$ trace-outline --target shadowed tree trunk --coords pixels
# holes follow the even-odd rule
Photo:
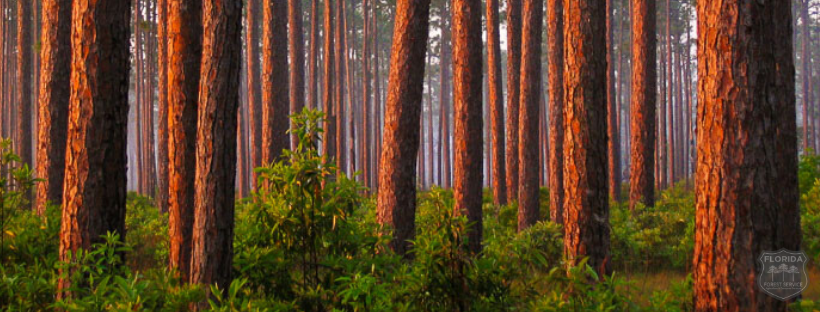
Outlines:
[[[43,6],[43,23],[41,45],[40,87],[42,91],[39,95],[38,149],[37,160],[37,177],[43,180],[37,186],[37,213],[43,217],[48,203],[60,205],[62,201],[67,133],[70,90],[71,54],[71,0],[61,0],[59,1],[44,1]]]
[[[543,0],[523,0],[522,21],[520,102],[519,111],[519,197],[518,230],[519,232],[537,223],[539,218],[539,180],[540,168],[538,152],[539,148],[539,108],[541,101],[541,37],[543,25]]]
[[[491,118],[492,136],[492,184],[494,203],[497,205],[507,205],[505,154],[504,117],[503,95],[500,44],[499,21],[499,4],[498,0],[486,0],[487,30],[487,55],[488,71],[489,101]]]
[[[274,163],[280,160],[284,150],[290,148],[289,136],[286,132],[289,128],[289,97],[288,52],[286,43],[288,39],[287,18],[287,0],[264,1],[263,46],[262,100],[262,165]]]
[[[379,171],[378,214],[379,223],[393,228],[395,233],[390,247],[399,255],[406,255],[410,248],[409,240],[413,239],[415,231],[416,191],[416,162],[420,141],[420,117],[422,108],[424,73],[424,64],[428,37],[430,0],[397,2],[396,15],[390,65],[389,91],[386,104],[384,147],[382,157],[382,167]]]
[[[550,201],[550,219],[557,224],[563,224],[563,201],[564,197],[563,180],[563,172],[564,154],[563,150],[564,130],[564,105],[563,72],[564,68],[563,31],[563,0],[547,0],[548,24],[548,37],[549,95],[549,140],[550,146],[549,165],[550,177],[549,181]]]
[[[370,45],[368,39],[370,30],[369,19],[369,0],[362,0],[363,23],[362,48],[363,53],[362,60],[362,127],[362,140],[361,144],[362,172],[365,187],[373,188],[371,172],[371,155],[372,143],[371,135],[372,131],[371,120],[372,117],[370,103],[370,79],[371,75],[370,66]]]
[[[308,84],[307,107],[312,109],[316,108],[318,92],[318,73],[319,31],[318,27],[319,19],[319,9],[318,9],[320,0],[311,0],[310,26],[309,43],[308,70]]]
[[[324,0],[324,33],[323,57],[324,69],[322,79],[322,85],[323,91],[322,95],[323,109],[325,116],[325,121],[323,127],[322,150],[328,161],[332,161],[336,156],[336,115],[334,91],[335,76],[334,35],[334,14],[333,12],[334,4],[333,0]]]
[[[606,101],[607,77],[606,50],[601,48],[606,46],[606,9],[602,2],[597,0],[565,0],[564,5],[565,62],[564,91],[566,97],[565,126],[573,134],[565,136],[564,143],[565,234],[564,241],[564,250],[571,263],[578,263],[583,257],[589,257],[588,264],[598,272],[601,277],[609,274],[609,214],[607,184],[607,114]]]
[[[809,28],[809,0],[800,0],[801,30],[801,62],[802,67],[801,71],[802,77],[803,121],[803,146],[805,152],[814,147],[814,132],[812,120],[811,116],[815,115],[811,110],[813,107],[812,103],[811,64],[811,57],[810,48],[811,42]]]
[[[169,47],[168,64],[168,121],[169,191],[169,207],[170,267],[178,270],[181,280],[188,280],[190,271],[191,253],[191,240],[194,218],[194,178],[196,167],[196,143],[198,92],[200,77],[200,63],[202,55],[202,0],[168,0],[168,43]]]
[[[247,86],[248,90],[247,97],[248,108],[249,136],[250,141],[249,148],[251,159],[250,164],[252,179],[250,184],[251,190],[255,188],[257,175],[253,169],[262,166],[266,161],[264,148],[265,110],[272,103],[263,97],[269,92],[271,87],[266,85],[260,71],[260,66],[267,66],[267,54],[271,53],[271,46],[263,46],[260,53],[260,26],[263,18],[265,27],[262,34],[267,40],[267,27],[271,17],[264,13],[266,8],[271,5],[282,7],[281,1],[265,0],[263,4],[260,0],[247,0],[248,5],[246,15],[246,44]],[[260,54],[265,55],[264,64],[260,64]],[[284,46],[283,40],[274,48],[281,50],[280,46]],[[283,16],[288,12],[285,11],[274,13]],[[283,83],[279,82],[276,87],[280,88]],[[278,2],[272,5],[271,2]]]
[[[482,240],[482,150],[483,145],[482,130],[482,66],[481,11],[479,0],[452,0],[452,11],[453,59],[458,61],[453,63],[454,125],[454,183],[453,190],[455,214],[466,214],[468,221],[473,224],[469,231],[469,248],[474,253],[480,252]]]
[[[167,27],[168,7],[168,0],[158,0],[158,60],[159,74],[158,81],[159,85],[158,90],[159,99],[158,108],[158,143],[157,147],[158,169],[158,183],[157,206],[162,213],[168,212],[169,184],[168,176],[169,172],[168,151],[169,136],[168,119],[169,114],[168,105],[168,41],[167,37],[168,33]]]
[[[631,110],[631,155],[630,190],[629,201],[630,209],[634,210],[637,203],[641,203],[648,207],[654,206],[654,199],[655,175],[654,177],[656,126],[655,122],[656,110],[656,92],[657,88],[656,75],[656,0],[633,0],[633,66]]]
[[[129,81],[129,24],[131,7],[127,1],[74,0],[72,16],[72,56],[65,182],[60,237],[60,261],[68,262],[80,248],[87,251],[95,244],[102,242],[101,236],[109,232],[120,234],[120,241],[125,241],[126,188],[128,91]],[[60,279],[58,285],[58,299],[68,298],[70,285],[69,279]]]
[[[452,174],[451,165],[451,146],[450,123],[450,107],[453,105],[450,98],[451,86],[451,77],[450,73],[452,65],[451,60],[451,31],[450,24],[451,20],[450,15],[448,1],[443,1],[441,24],[441,29],[442,33],[441,37],[440,60],[440,122],[441,132],[440,136],[442,145],[441,149],[441,154],[443,165],[441,170],[442,178],[442,185],[445,189],[450,187]]]
[[[304,73],[304,68],[305,56],[302,27],[303,21],[303,14],[301,0],[288,0],[288,35],[290,62],[290,93],[289,97],[290,103],[290,113],[295,114],[301,112],[305,104]],[[298,143],[298,139],[295,133],[290,136],[291,149],[295,150]]]
[[[697,128],[701,130],[697,138],[695,251],[694,256],[694,311],[786,311],[788,303],[763,294],[757,284],[758,258],[761,252],[782,249],[799,250],[801,241],[797,178],[797,142],[795,88],[790,1],[783,0],[762,2],[730,1],[699,1],[697,5],[698,27],[698,99]]]
[[[191,262],[191,283],[215,284],[225,291],[231,283],[233,249],[236,148],[236,127],[241,60],[242,0],[203,0],[203,43],[198,115],[196,175],[196,193],[193,247]],[[281,6],[284,10],[284,0],[280,0]]]
[[[336,117],[335,128],[336,164],[338,169],[337,173],[340,174],[346,170],[345,144],[344,137],[345,130],[344,123],[344,112],[345,102],[344,98],[345,90],[344,76],[346,55],[344,41],[343,6],[344,0],[336,0],[335,4],[334,19],[334,27],[335,31],[334,36],[335,61],[334,66],[335,83],[334,88],[335,115]]]
[[[17,148],[16,150],[23,164],[27,164],[29,167],[33,166],[32,147],[32,133],[31,129],[32,115],[32,78],[33,71],[32,54],[32,30],[34,22],[32,18],[32,1],[22,1],[18,0],[17,3],[17,78],[16,83],[19,89],[18,90],[16,99],[17,103]],[[29,189],[24,196],[26,201],[30,201],[32,197]],[[30,208],[31,206],[26,203],[23,208]]]
[[[606,0],[606,12],[607,16],[606,20],[607,34],[606,38],[607,42],[606,48],[607,54],[607,93],[606,97],[607,103],[607,123],[609,139],[608,144],[609,193],[611,198],[616,201],[620,201],[620,186],[621,178],[620,155],[620,144],[618,124],[618,109],[615,86],[615,65],[613,57],[614,51],[614,29],[612,25],[613,21],[613,0]]]
[[[520,74],[522,25],[521,18],[521,0],[507,0],[507,98],[506,143],[506,177],[507,199],[518,199],[519,167],[518,142],[519,136],[518,132],[519,128],[519,110]]]

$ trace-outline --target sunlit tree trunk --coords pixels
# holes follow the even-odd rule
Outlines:
[[[318,99],[318,64],[319,42],[319,15],[319,4],[320,0],[311,0],[309,45],[308,66],[308,84],[307,107],[312,109],[316,107]]]
[[[588,264],[598,272],[601,277],[607,275],[609,268],[609,248],[610,242],[608,194],[607,189],[607,117],[606,100],[607,78],[606,50],[601,48],[606,46],[606,8],[599,0],[564,0],[565,63],[564,92],[566,97],[565,128],[572,129],[572,134],[564,137],[564,187],[565,193],[564,250],[571,263],[577,263],[588,256]]]
[[[158,90],[159,99],[158,108],[158,123],[157,127],[158,131],[157,154],[158,162],[158,183],[157,206],[162,213],[168,212],[169,186],[169,181],[168,177],[169,171],[169,152],[168,148],[169,138],[168,115],[169,117],[168,100],[168,26],[167,22],[168,12],[168,2],[171,0],[158,0],[158,66],[159,70],[158,83],[159,83]]]
[[[615,88],[616,83],[615,76],[614,48],[613,7],[613,0],[606,0],[606,20],[607,34],[606,39],[607,67],[607,92],[606,96],[607,104],[607,126],[609,139],[608,144],[608,168],[609,172],[608,176],[609,192],[609,196],[616,201],[620,201],[620,185],[621,177],[620,154],[621,149],[620,144],[618,121],[618,113],[617,96]]]
[[[265,93],[270,92],[270,86],[263,86],[264,82],[262,76],[261,67],[268,64],[260,64],[260,55],[270,53],[270,46],[263,46],[260,52],[260,31],[263,18],[266,28],[271,18],[265,15],[264,10],[274,2],[282,2],[270,0],[247,0],[245,31],[246,31],[246,60],[247,70],[246,74],[248,93],[247,92],[249,135],[250,169],[262,166],[267,160],[264,149],[265,107],[272,104],[264,98],[263,89]],[[255,188],[257,174],[252,171],[251,188]],[[287,12],[283,11],[275,13],[283,17]],[[284,41],[280,41],[277,47],[284,45]],[[267,57],[261,62],[268,62]],[[282,82],[278,83],[277,87],[282,86]]]
[[[301,112],[305,104],[304,69],[305,56],[302,27],[303,21],[303,14],[301,0],[288,0],[288,35],[290,63],[290,113],[295,114]],[[291,149],[295,150],[298,143],[298,139],[294,133],[290,136]]]
[[[43,217],[48,202],[59,206],[62,201],[63,186],[70,92],[71,54],[71,0],[61,0],[59,1],[44,1],[43,6],[43,24],[41,41],[41,48],[40,87],[42,91],[39,95],[38,149],[37,160],[37,177],[43,180],[37,186],[37,213]]]
[[[631,125],[630,196],[629,194],[630,208],[634,210],[635,206],[639,202],[647,206],[653,206],[655,181],[654,171],[655,161],[655,144],[656,126],[655,122],[656,110],[656,75],[656,0],[633,0],[633,58],[632,91],[630,121]]]
[[[499,5],[498,0],[486,0],[487,40],[487,59],[490,114],[492,133],[492,184],[494,203],[497,205],[507,205],[506,183],[505,150],[503,92],[502,81],[499,21]]]
[[[539,218],[539,180],[540,166],[538,152],[539,148],[538,135],[539,108],[541,97],[541,31],[543,27],[543,0],[523,0],[522,21],[520,102],[519,109],[519,153],[518,230],[521,231],[537,223]]]
[[[90,250],[93,244],[102,242],[101,236],[109,232],[120,234],[120,241],[125,241],[126,182],[126,156],[129,70],[129,24],[131,7],[128,2],[115,1],[74,0],[72,15],[72,52],[69,114],[62,216],[60,235],[60,260],[68,263],[79,249]],[[70,285],[69,279],[61,278],[58,284],[58,298],[68,298]]]
[[[396,15],[390,65],[389,91],[386,104],[384,147],[382,157],[382,166],[379,171],[378,222],[394,229],[391,247],[397,254],[404,255],[410,250],[410,244],[415,232],[416,192],[416,162],[420,141],[420,117],[422,109],[424,72],[424,63],[427,46],[430,0],[411,1],[405,0],[397,2]]]
[[[564,198],[563,179],[563,172],[564,154],[563,150],[564,130],[564,96],[563,81],[564,57],[563,42],[564,38],[563,29],[563,0],[547,0],[548,26],[548,62],[549,70],[548,74],[549,84],[548,88],[549,96],[549,140],[550,146],[549,165],[550,177],[549,181],[550,203],[550,219],[557,224],[563,224],[563,202]]]
[[[324,32],[323,59],[324,69],[322,78],[322,82],[323,94],[322,92],[323,111],[325,115],[325,121],[323,125],[322,151],[329,162],[335,159],[337,151],[336,146],[336,115],[334,91],[335,76],[334,73],[335,68],[334,43],[334,4],[333,0],[324,0]]]
[[[286,43],[288,39],[287,18],[287,0],[273,0],[264,2],[263,44],[262,103],[262,164],[269,164],[279,161],[284,151],[290,147],[289,136],[287,132],[289,125],[290,106],[289,95],[288,52]]]
[[[32,147],[32,133],[31,129],[32,115],[32,107],[34,104],[32,100],[32,76],[33,72],[32,53],[32,30],[34,22],[32,18],[32,1],[23,1],[17,0],[17,7],[17,78],[16,83],[19,89],[18,90],[16,99],[17,103],[17,136],[16,140],[17,146],[16,151],[20,157],[21,161],[29,166],[33,166]],[[30,191],[26,191],[25,198],[27,201],[32,199]],[[25,204],[25,208],[30,208],[30,205]]]
[[[521,0],[507,0],[507,98],[506,143],[506,186],[508,199],[518,199],[519,169],[519,151],[518,142],[519,136],[518,132],[519,128],[519,109],[520,75],[521,51],[522,24],[521,19]]]
[[[787,311],[787,303],[764,294],[757,285],[758,261],[761,252],[782,249],[799,250],[801,241],[797,178],[797,142],[794,65],[793,60],[791,14],[788,0],[753,2],[733,0],[729,1],[699,1],[697,5],[698,27],[698,81],[697,146],[698,150],[695,181],[696,209],[694,268],[694,311]]]

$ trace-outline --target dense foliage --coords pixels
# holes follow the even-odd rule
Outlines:
[[[483,253],[473,257],[466,249],[466,218],[452,215],[452,192],[437,188],[419,194],[417,229],[410,261],[395,255],[386,247],[390,232],[375,223],[375,205],[356,181],[340,173],[315,148],[320,133],[318,113],[308,112],[294,118],[300,143],[296,151],[288,152],[282,161],[259,170],[259,191],[238,202],[234,249],[234,282],[221,292],[213,286],[214,297],[208,301],[213,311],[684,311],[691,310],[691,279],[685,279],[652,293],[641,293],[629,274],[664,270],[685,273],[690,266],[693,249],[694,207],[691,186],[684,182],[662,193],[656,207],[640,207],[631,212],[625,204],[612,203],[612,261],[616,274],[599,279],[587,266],[568,268],[563,264],[561,227],[545,220],[521,233],[516,232],[517,209],[514,205],[495,207],[487,194],[484,199],[485,237]],[[13,169],[12,181],[0,175],[3,239],[0,251],[0,310],[37,310],[59,308],[70,311],[124,310],[167,311],[183,310],[192,302],[206,300],[204,288],[180,282],[167,269],[167,216],[161,215],[147,198],[129,194],[126,241],[122,243],[118,234],[109,234],[103,244],[81,254],[69,264],[58,263],[59,207],[51,207],[43,218],[23,209],[22,191],[31,185],[31,173],[25,168]],[[820,259],[820,157],[806,157],[801,163],[804,246],[814,259]],[[58,268],[75,265],[91,285],[76,291],[72,301],[54,302]],[[4,142],[2,168],[15,168],[17,161]],[[811,300],[794,304],[796,311],[818,309]],[[547,216],[547,191],[542,189],[542,215]]]

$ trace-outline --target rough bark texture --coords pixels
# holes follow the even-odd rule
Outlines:
[[[415,230],[416,194],[416,162],[420,141],[420,118],[422,107],[424,76],[424,63],[428,37],[430,0],[419,1],[398,1],[391,54],[391,64],[385,115],[384,147],[382,153],[382,165],[379,171],[378,214],[378,223],[394,228],[394,235],[391,246],[396,253],[405,255],[411,247],[409,240],[413,239]]]
[[[80,249],[89,250],[93,244],[102,242],[101,236],[108,232],[119,233],[121,241],[125,241],[126,179],[126,157],[129,72],[129,24],[131,7],[127,1],[115,1],[74,0],[71,31],[72,35],[71,87],[66,158],[66,169],[60,237],[60,261],[68,261]],[[58,298],[69,297],[70,280],[60,279],[58,286]]]
[[[191,283],[215,284],[224,290],[231,284],[232,273],[235,180],[236,162],[236,127],[241,56],[242,0],[203,0],[203,45],[198,116],[196,176],[196,195],[192,258],[191,263]]]
[[[336,166],[340,170],[336,172],[340,174],[344,172],[346,168],[345,164],[346,160],[345,153],[346,150],[344,136],[345,131],[344,122],[344,111],[345,103],[344,99],[345,87],[344,73],[345,69],[345,60],[346,56],[344,43],[343,4],[344,0],[337,0],[335,3],[334,20],[334,45],[335,53],[334,72],[335,78],[334,91],[335,113],[336,118],[335,127],[335,131],[336,161]]]
[[[489,90],[488,90],[492,132],[492,184],[494,203],[497,205],[507,205],[507,199],[506,181],[505,152],[504,113],[501,60],[499,21],[499,0],[487,0],[486,14],[487,24],[487,46],[488,82]]]
[[[322,79],[322,103],[323,101],[322,109],[325,115],[325,120],[323,127],[322,150],[326,158],[330,161],[336,157],[336,115],[334,91],[335,75],[335,67],[334,63],[335,59],[334,42],[334,4],[333,0],[324,0],[324,30],[323,61],[324,65]]]
[[[48,203],[60,205],[62,201],[63,183],[64,176],[70,90],[71,57],[71,1],[67,0],[58,1],[43,1],[43,17],[41,47],[40,88],[42,91],[39,95],[37,175],[42,181],[37,184],[37,200],[36,205],[38,214],[43,216]]]
[[[312,109],[316,107],[318,99],[317,100],[318,93],[317,89],[318,83],[318,63],[319,41],[318,17],[319,11],[318,9],[320,0],[311,0],[310,24],[308,66],[308,84],[307,107]]]
[[[262,165],[279,161],[284,150],[290,149],[290,138],[287,132],[289,128],[290,103],[289,99],[288,68],[287,31],[287,0],[264,1],[263,60],[262,87],[263,91],[262,120]]]
[[[564,38],[563,29],[563,0],[547,0],[548,26],[548,48],[549,84],[548,88],[549,96],[549,167],[550,217],[552,221],[558,224],[563,224],[564,203],[563,174],[564,153],[563,149],[564,131],[564,94],[563,83],[564,57],[563,42]]]
[[[159,69],[158,78],[158,96],[159,100],[158,107],[158,136],[157,149],[158,181],[157,206],[162,213],[168,212],[169,187],[169,151],[168,147],[169,137],[168,119],[169,115],[168,102],[168,43],[167,34],[168,0],[158,0],[158,65]]]
[[[606,41],[605,2],[596,0],[564,0],[565,67],[564,78],[564,92],[566,97],[564,150],[565,228],[564,246],[565,254],[573,264],[588,256],[588,264],[603,276],[609,271],[609,249],[610,241],[608,195],[607,190],[607,118],[606,97],[607,71],[605,47]]]
[[[633,0],[633,59],[632,92],[630,116],[631,128],[630,193],[629,198],[630,209],[634,209],[638,202],[650,207],[654,205],[654,197],[655,178],[654,174],[656,130],[655,118],[656,114],[656,93],[657,87],[656,74],[656,5],[655,0]]]
[[[479,0],[452,0],[452,4],[453,68],[454,143],[454,184],[453,189],[456,214],[466,214],[468,221],[473,224],[468,234],[470,251],[480,253],[482,236],[482,150],[483,146],[482,129],[482,66],[481,9]]]
[[[187,280],[190,272],[191,238],[194,219],[194,178],[196,167],[196,145],[198,92],[200,77],[200,64],[202,52],[202,0],[168,0],[168,107],[169,207],[170,267],[177,269],[182,279]]]
[[[520,104],[519,109],[519,197],[518,230],[521,231],[538,222],[539,216],[539,181],[540,167],[538,154],[539,146],[539,108],[541,101],[541,39],[543,24],[543,0],[523,0],[522,23]]]
[[[607,102],[607,121],[608,135],[609,139],[608,143],[609,195],[615,201],[620,201],[620,186],[621,178],[620,155],[620,143],[618,125],[618,109],[615,86],[615,65],[613,57],[614,53],[614,30],[612,25],[613,21],[613,0],[606,0],[607,11],[606,12],[607,16],[606,20],[607,34],[606,38],[607,42],[607,92],[606,96]]]
[[[304,84],[305,58],[302,26],[303,22],[303,13],[301,0],[288,0],[288,35],[290,62],[290,84],[289,88],[290,112],[292,114],[300,113],[305,105],[305,88]],[[291,149],[295,151],[298,140],[295,133],[290,136]]]
[[[18,89],[16,100],[17,104],[17,135],[16,139],[17,147],[15,150],[18,154],[23,164],[27,164],[29,167],[33,166],[32,147],[32,133],[31,129],[32,115],[32,78],[33,71],[32,54],[32,28],[34,22],[32,18],[32,1],[21,1],[17,0],[17,71],[16,82]],[[29,189],[25,195],[25,200],[31,200],[32,198]],[[24,204],[26,208],[30,208],[30,205]]]
[[[247,70],[246,74],[248,91],[247,96],[249,131],[249,140],[250,164],[252,179],[250,185],[251,189],[255,188],[257,175],[252,169],[262,166],[266,161],[264,149],[264,108],[272,104],[264,97],[263,92],[270,92],[270,87],[265,85],[264,79],[261,75],[260,68],[268,63],[260,64],[260,54],[266,56],[271,53],[269,45],[261,47],[264,52],[260,52],[260,25],[263,18],[265,27],[270,23],[270,17],[264,14],[266,8],[273,2],[278,3],[282,1],[265,0],[263,4],[261,0],[247,0],[246,25],[246,60]],[[277,11],[277,15],[284,16],[286,11]],[[283,45],[283,41],[276,45],[277,49]],[[267,40],[267,33],[263,30],[263,35]],[[266,58],[261,62],[268,62]]]
[[[786,0],[759,2],[724,0],[726,1],[698,1],[698,68],[697,161],[695,182],[696,210],[694,269],[695,311],[787,311],[787,304],[761,292],[755,278],[760,270],[757,258],[763,250],[799,249],[801,239],[797,179],[797,146],[795,90],[790,2]]]
[[[519,167],[518,163],[519,159],[518,150],[519,110],[520,74],[522,25],[521,18],[521,0],[507,0],[507,90],[506,151],[506,178],[507,198],[512,199],[518,199]]]

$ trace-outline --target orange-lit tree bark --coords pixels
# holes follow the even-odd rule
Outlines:
[[[451,37],[449,1],[443,1],[442,8],[442,15],[440,28],[442,33],[440,43],[440,99],[440,139],[442,163],[441,170],[442,187],[449,188],[451,185],[452,170],[451,169],[451,146],[450,123],[450,108],[452,105],[450,94],[452,88],[450,73],[452,65],[451,58]]]
[[[454,209],[456,214],[466,214],[468,221],[473,224],[468,233],[469,249],[476,254],[481,251],[482,233],[482,154],[483,143],[482,132],[482,68],[481,9],[479,0],[452,0],[452,23],[453,49],[452,56],[455,61],[453,65],[454,147],[454,179],[453,192],[455,205]]]
[[[631,109],[630,115],[631,129],[630,191],[629,196],[630,209],[634,209],[637,204],[641,203],[647,206],[654,206],[654,199],[655,175],[654,177],[656,126],[655,122],[656,110],[656,64],[656,0],[633,0],[632,14],[633,18],[633,65]]]
[[[413,239],[415,230],[416,194],[416,162],[420,141],[420,118],[422,107],[424,76],[424,64],[428,37],[430,0],[402,0],[397,2],[393,41],[391,53],[391,64],[385,119],[384,145],[381,170],[379,170],[378,215],[378,222],[394,229],[391,247],[397,254],[404,255],[410,250],[409,240]]]
[[[242,0],[203,0],[203,47],[199,96],[197,142],[195,215],[191,264],[191,283],[216,284],[223,290],[230,286],[232,275],[234,208],[236,161],[236,128],[239,81],[241,61]]]
[[[120,234],[120,241],[125,241],[126,183],[126,157],[129,69],[129,24],[130,6],[126,1],[115,1],[74,0],[72,13],[71,74],[65,180],[60,237],[60,261],[68,262],[80,248],[87,251],[95,244],[102,242],[101,236],[109,232]],[[58,285],[58,298],[68,298],[70,285],[69,279],[60,279]]]
[[[613,0],[606,0],[606,20],[607,34],[606,38],[607,42],[606,48],[607,54],[607,93],[606,97],[607,103],[607,126],[609,139],[608,143],[609,195],[613,200],[620,201],[620,184],[621,178],[620,155],[620,144],[618,123],[618,110],[615,86],[615,65],[613,55],[614,44],[613,13]]]
[[[252,177],[251,189],[255,188],[257,175],[252,169],[263,165],[266,161],[264,149],[265,108],[272,104],[263,97],[270,91],[270,87],[265,85],[264,78],[260,72],[260,67],[268,64],[260,64],[260,55],[267,56],[270,52],[270,46],[262,46],[263,52],[260,53],[260,26],[263,17],[265,28],[262,35],[267,39],[265,31],[270,20],[269,16],[264,15],[265,9],[273,2],[282,2],[276,1],[247,0],[248,7],[246,9],[246,60],[247,70],[246,75],[248,92],[247,97],[248,107],[249,137],[250,165]],[[286,11],[275,13],[284,16]],[[280,41],[277,47],[282,46],[284,41]],[[279,83],[276,87],[280,87],[283,83]],[[261,62],[267,62],[266,58]]]
[[[40,92],[39,96],[37,174],[42,181],[37,184],[37,200],[36,205],[38,214],[43,216],[48,202],[59,206],[62,201],[63,182],[65,167],[65,158],[70,89],[71,55],[71,1],[67,0],[59,1],[44,1],[43,6],[43,19],[41,43]]]
[[[507,93],[506,138],[506,186],[508,199],[518,199],[519,159],[518,151],[519,109],[520,76],[521,48],[522,25],[521,18],[521,0],[507,0]]]
[[[548,88],[549,96],[549,140],[550,146],[549,153],[549,167],[550,217],[552,221],[558,224],[563,224],[563,201],[564,197],[563,180],[563,169],[564,155],[563,151],[564,129],[564,93],[563,84],[564,56],[563,43],[564,38],[563,31],[563,0],[547,0],[548,26],[548,48],[549,84]]]
[[[346,170],[346,163],[344,137],[345,130],[344,123],[344,109],[345,79],[344,79],[346,52],[344,42],[343,6],[344,0],[338,0],[335,2],[334,21],[334,46],[335,52],[334,73],[335,77],[334,92],[335,112],[336,120],[335,124],[336,128],[335,144],[337,152],[335,160],[339,175]]]
[[[32,18],[32,1],[17,1],[17,70],[16,82],[18,89],[16,100],[17,104],[17,135],[16,139],[17,145],[16,151],[24,164],[30,166],[34,165],[32,155],[32,133],[31,129],[32,115],[32,82],[33,67],[32,58],[32,28],[34,22]],[[25,200],[32,200],[30,191],[26,191]],[[30,207],[27,203],[25,207]]]
[[[543,0],[523,0],[521,54],[519,124],[519,165],[518,230],[521,231],[537,223],[539,218],[539,182],[540,166],[538,153],[539,147],[539,115],[541,99],[541,33],[543,26]]]
[[[164,213],[168,212],[169,184],[168,176],[169,172],[168,165],[169,165],[168,150],[169,135],[168,120],[169,113],[168,106],[168,43],[167,34],[168,0],[157,0],[158,25],[158,101],[158,113],[157,158],[158,172],[157,206],[160,212]]]
[[[565,191],[564,250],[571,263],[576,263],[585,257],[589,257],[588,264],[603,276],[609,271],[609,251],[610,239],[607,182],[607,142],[606,95],[607,77],[606,50],[602,48],[606,46],[606,8],[600,0],[564,0],[564,48],[565,56],[564,93],[566,97],[565,128],[573,134],[564,137],[564,187]]]
[[[304,70],[305,56],[302,27],[303,21],[303,13],[301,0],[288,0],[288,37],[289,47],[288,51],[290,58],[290,85],[289,87],[290,113],[295,114],[301,112],[305,104]],[[295,150],[298,143],[298,139],[294,133],[290,136],[291,149]]]
[[[487,50],[488,84],[489,88],[488,92],[491,117],[492,137],[492,184],[494,203],[497,205],[507,205],[505,154],[504,112],[501,62],[499,20],[499,4],[498,0],[486,0],[487,38]]]
[[[169,209],[170,267],[178,270],[181,279],[187,280],[190,272],[191,252],[191,240],[194,218],[194,178],[196,167],[196,148],[198,92],[200,77],[200,64],[202,53],[202,0],[168,0],[168,105]]]
[[[288,52],[286,43],[288,39],[287,18],[287,0],[264,1],[263,48],[263,62],[262,85],[263,94],[262,117],[262,164],[269,164],[279,161],[283,151],[290,148],[290,140],[287,131],[289,127],[289,110],[290,104],[289,97]]]
[[[320,0],[311,0],[309,44],[308,67],[308,84],[307,107],[312,109],[316,107],[318,99],[318,71],[319,35],[319,16],[319,4]]]
[[[764,294],[757,285],[758,257],[762,251],[785,249],[799,250],[801,241],[797,178],[797,143],[794,65],[793,60],[791,12],[788,0],[751,2],[733,0],[729,1],[699,1],[697,5],[698,27],[698,69],[697,160],[695,183],[696,207],[694,274],[695,311],[787,311],[787,303]]]
[[[334,14],[333,12],[334,4],[333,0],[324,0],[324,29],[323,34],[324,38],[323,53],[323,60],[324,66],[322,78],[322,93],[323,111],[325,115],[325,121],[323,127],[322,150],[328,161],[336,157],[336,115],[334,91],[335,76],[334,53]]]

